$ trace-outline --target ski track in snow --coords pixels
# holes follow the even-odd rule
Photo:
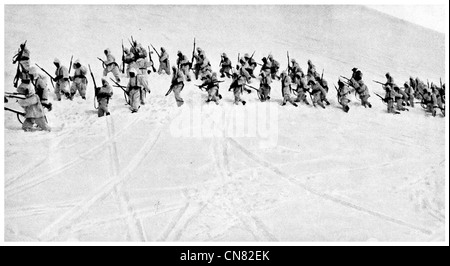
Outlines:
[[[142,147],[134,156],[130,163],[119,172],[116,177],[104,183],[98,190],[71,209],[58,218],[51,224],[39,233],[38,238],[45,241],[53,240],[57,236],[62,233],[61,230],[68,230],[72,226],[74,221],[75,221],[85,214],[95,203],[108,195],[113,191],[117,189],[117,186],[131,178],[132,171],[135,169],[150,152],[152,148],[157,141],[161,133],[164,124],[162,124],[157,128],[156,128],[147,140],[143,143]],[[127,222],[134,223],[127,214]],[[105,140],[105,143],[109,143],[110,140]],[[122,209],[127,207],[124,205]],[[151,112],[150,115],[154,115]]]
[[[88,155],[92,154],[100,150],[110,143],[110,139],[105,139],[104,141],[80,154],[77,158],[66,163],[47,172],[33,178],[30,178],[21,182],[20,181],[14,182],[9,182],[5,187],[5,191],[6,197],[10,197],[18,193],[20,193],[32,188],[49,179],[54,177],[63,172],[75,166],[77,166],[82,162],[87,159],[89,159]],[[132,125],[136,123],[142,119],[141,117],[137,117],[133,120],[125,127],[119,132],[115,134],[113,138],[117,138],[126,132]],[[45,160],[48,160],[49,154]]]
[[[322,198],[333,202],[342,206],[350,208],[376,217],[395,224],[407,227],[414,230],[418,231],[424,234],[431,235],[433,232],[427,229],[404,221],[384,214],[358,205],[330,195],[316,190],[312,188],[285,174],[281,171],[275,166],[261,159],[257,156],[245,148],[235,140],[231,138],[227,140],[251,159],[257,163],[263,166],[273,172],[277,175],[283,178],[287,181],[300,187],[306,191]]]

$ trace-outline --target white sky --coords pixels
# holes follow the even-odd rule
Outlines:
[[[368,7],[375,9],[382,12],[405,20],[437,31],[443,33],[447,32],[448,26],[448,6],[438,5],[391,5],[375,6],[369,5]]]

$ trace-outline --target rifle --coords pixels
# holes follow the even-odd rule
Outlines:
[[[195,49],[196,45],[195,36],[194,38],[194,42],[192,56],[190,65],[190,69],[192,69],[194,58]]]
[[[117,87],[122,89],[124,93],[124,97],[127,104],[130,105],[129,94],[125,89],[126,87],[121,85],[117,82],[111,78],[109,79],[114,82],[116,85],[113,86],[116,87]]]
[[[95,78],[93,74],[89,63],[88,65],[90,73],[91,76],[93,81],[94,87],[94,108],[97,109],[99,108],[96,105],[96,100],[98,92],[98,87],[97,89]]]
[[[53,88],[55,88],[53,81],[54,79],[46,70],[41,67],[36,63],[34,64],[46,74],[50,77],[51,85],[52,83]]]
[[[323,80],[324,68],[323,69],[321,77],[321,80]]]
[[[287,71],[288,69],[288,74],[290,74],[290,63],[289,52],[287,51],[288,66]]]
[[[103,68],[107,67],[106,66],[105,61],[102,59],[98,57],[96,58],[99,59],[102,63]]]
[[[159,53],[157,51],[152,44],[150,44],[152,47],[154,51],[155,51],[159,58],[161,57]]]
[[[149,52],[149,60],[152,64],[153,73],[154,72],[156,72],[156,70],[154,66],[154,63],[151,57],[151,52],[152,54],[150,47],[151,46],[148,46]]]
[[[13,56],[13,64],[15,64],[22,55],[23,53],[23,51],[25,48],[27,41],[27,39],[23,44],[23,49],[22,48],[19,50],[17,54]]]
[[[221,54],[221,60],[219,64],[219,66],[220,68],[223,62],[223,56]]]
[[[5,106],[4,109],[5,110],[10,111],[17,114],[17,117],[20,123],[22,124],[24,123],[20,120],[20,116],[24,116],[23,117],[27,114],[25,112],[19,111],[9,108]]]
[[[250,88],[255,90],[255,91],[259,92],[260,90],[248,84],[243,84],[246,86],[250,87]]]
[[[23,48],[21,48],[19,52],[13,57],[13,64],[15,64],[22,55],[25,48],[25,47],[27,40],[23,43]],[[21,64],[19,63],[18,62],[17,67],[16,74],[14,78],[13,83],[14,87],[17,88],[18,80],[19,80],[20,70]],[[23,70],[23,65],[22,68]]]
[[[337,96],[338,102],[340,98],[339,93],[340,92],[338,88],[337,88],[335,84],[333,84],[337,92]]]
[[[117,82],[111,78],[109,79],[115,83],[115,84],[114,88],[115,87],[121,88],[128,96],[128,92],[124,89],[127,87],[121,85]]]
[[[26,98],[25,94],[14,92],[13,93],[9,92],[5,92],[5,97],[12,98],[20,99],[24,99]]]
[[[89,69],[91,77],[92,77],[93,82],[94,86],[95,96],[97,95],[97,91],[96,93],[97,88],[95,78],[93,74],[89,63],[88,65]]]
[[[383,102],[387,102],[386,101],[383,97],[376,93],[373,93],[380,98]]]
[[[225,82],[223,81],[218,80],[218,81],[209,82],[201,85],[194,85],[196,86],[200,88],[200,89],[205,86],[207,86],[211,84],[215,84]]]
[[[384,85],[386,84],[375,80],[373,80],[373,82],[383,85]]]
[[[70,76],[70,73],[72,65],[73,56],[72,54],[69,66],[69,71],[68,72]]]
[[[124,61],[125,57],[125,53],[124,51],[123,38],[122,40],[122,73],[124,73],[125,67],[125,59]]]
[[[169,89],[166,93],[165,96],[167,96],[172,92],[174,84],[171,84],[170,88]]]

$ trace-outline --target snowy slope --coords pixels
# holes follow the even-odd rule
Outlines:
[[[383,103],[372,95],[373,109],[363,109],[354,98],[348,115],[339,108],[332,86],[329,97],[333,104],[325,110],[304,106],[279,106],[281,95],[279,81],[272,85],[272,103],[259,103],[254,93],[242,97],[249,102],[245,107],[232,105],[232,94],[227,91],[229,80],[221,85],[222,101],[218,107],[204,104],[205,95],[191,83],[185,85],[182,95],[187,104],[177,109],[172,95],[164,97],[170,83],[170,77],[150,74],[151,93],[137,114],[130,114],[119,89],[110,102],[112,116],[98,119],[93,104],[93,87],[90,78],[87,102],[78,97],[73,101],[53,102],[54,110],[47,115],[54,132],[23,133],[14,114],[5,111],[5,241],[443,241],[445,220],[445,119],[439,115],[433,118],[419,106],[397,116],[387,114]],[[194,36],[217,72],[221,52],[227,52],[234,65],[238,54],[255,52],[257,61],[271,52],[284,68],[287,64],[286,51],[306,69],[306,60],[311,59],[330,84],[336,81],[339,75],[349,75],[354,66],[361,68],[371,91],[381,93],[381,88],[370,80],[382,80],[388,70],[400,85],[412,75],[438,83],[445,76],[443,35],[400,21],[363,7],[331,6],[147,6],[5,6],[5,89],[11,91],[15,67],[9,60],[25,39],[31,52],[31,60],[53,73],[52,59],[57,57],[68,65],[71,55],[90,65],[99,83],[101,75],[101,64],[96,58],[108,47],[120,61],[122,38],[127,47],[130,34],[146,47],[151,43],[156,47],[166,47],[174,64],[177,49],[190,56]],[[252,125],[256,114],[266,113],[271,135],[254,134]],[[230,131],[217,121],[245,125],[246,132]],[[17,17],[18,11],[31,19],[31,23]]]

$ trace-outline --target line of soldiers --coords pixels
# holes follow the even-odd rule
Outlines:
[[[399,111],[409,110],[404,106],[409,106],[414,107],[414,99],[419,99],[421,104],[432,116],[436,116],[436,109],[439,108],[444,116],[445,114],[445,83],[439,87],[432,83],[431,86],[428,86],[417,77],[416,79],[410,77],[409,82],[408,81],[404,83],[403,87],[399,87],[394,81],[394,79],[389,72],[385,74],[386,81],[383,85],[386,93],[383,100],[387,103],[387,109],[389,113],[399,113]],[[396,111],[394,108],[394,102],[397,103]]]
[[[283,100],[282,105],[289,103],[297,107],[299,103],[310,105],[307,98],[308,93],[312,104],[323,108],[330,103],[326,97],[329,90],[327,81],[317,71],[311,60],[307,61],[308,68],[305,74],[295,59],[289,60],[287,70],[282,70],[279,76],[280,65],[271,54],[261,59],[262,64],[257,63],[247,52],[242,58],[238,57],[238,63],[235,68],[226,53],[222,53],[219,68],[220,77],[233,79],[228,91],[233,91],[235,105],[241,104],[245,105],[246,101],[241,98],[244,92],[250,93],[255,90],[261,102],[270,100],[271,86],[274,80],[280,80]],[[113,91],[106,78],[109,73],[113,74],[115,86],[123,89],[132,113],[138,112],[140,106],[145,104],[146,94],[150,92],[148,78],[150,73],[156,71],[151,55],[150,46],[148,51],[134,39],[130,49],[123,47],[122,70],[109,49],[104,50],[105,60],[98,58],[102,63],[103,69],[102,87],[95,87],[95,95],[98,106],[98,116],[109,115],[108,104]],[[198,47],[192,52],[195,63],[190,61],[181,51],[177,52],[176,66],[170,67],[169,55],[163,46],[160,53],[152,46],[154,51],[158,54],[160,64],[157,73],[172,75],[172,81],[167,95],[173,92],[177,105],[181,106],[184,102],[181,96],[185,79],[188,83],[193,80],[190,73],[192,69],[196,80],[200,79],[203,83],[197,86],[208,93],[207,102],[213,102],[218,104],[222,96],[219,92],[219,83],[224,82],[218,79],[216,71],[214,73],[204,50]],[[386,83],[381,83],[386,92],[385,96],[381,98],[386,102],[389,114],[407,110],[406,106],[414,107],[414,99],[420,99],[422,105],[435,117],[437,108],[441,109],[443,114],[445,109],[445,85],[438,87],[434,84],[428,86],[418,78],[412,78],[401,88],[395,84],[392,76],[386,72]],[[13,85],[30,98],[34,94],[38,95],[40,105],[51,111],[52,105],[49,101],[46,76],[38,72],[36,67],[30,65],[30,53],[25,43],[21,44],[18,52],[13,58],[13,62],[18,64],[17,71]],[[60,102],[63,94],[68,99],[72,100],[78,90],[82,99],[86,99],[87,76],[87,69],[79,60],[71,61],[69,69],[56,57],[53,62],[56,68],[54,77],[42,68],[35,64],[49,76],[57,99]],[[345,112],[349,112],[349,95],[354,92],[360,100],[362,106],[371,108],[370,95],[367,85],[363,82],[363,73],[357,68],[353,68],[351,78],[341,76],[338,81],[337,94],[338,101]],[[120,71],[125,72],[125,63],[128,81],[126,86],[120,85]],[[43,117],[43,111],[33,116],[29,115],[25,118],[38,119]],[[259,88],[251,86],[253,79],[259,80]],[[259,76],[255,77],[255,71],[257,64],[261,66]],[[31,129],[29,121],[24,126],[27,130]],[[74,70],[72,77],[70,73],[72,66]],[[397,103],[396,111],[393,103]],[[17,88],[19,79],[21,83]]]

